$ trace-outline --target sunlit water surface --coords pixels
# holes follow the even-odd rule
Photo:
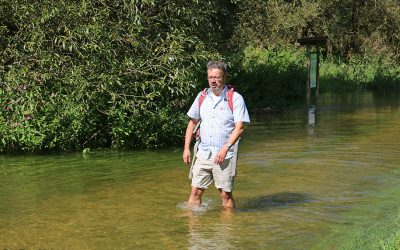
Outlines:
[[[397,198],[400,194],[399,167],[400,127],[399,98],[377,97],[369,92],[355,95],[341,96],[322,95],[316,105],[278,114],[252,114],[252,124],[247,127],[241,143],[237,178],[235,184],[236,211],[222,210],[217,191],[212,187],[205,194],[203,206],[192,210],[187,209],[186,202],[190,187],[187,177],[188,169],[181,161],[181,150],[128,152],[114,152],[106,150],[94,150],[86,157],[79,153],[38,156],[0,156],[0,247],[4,249],[233,249],[300,249],[321,248],[332,249],[358,226],[367,226],[370,221],[377,220],[390,210],[399,209]]]

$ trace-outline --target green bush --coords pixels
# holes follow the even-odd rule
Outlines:
[[[248,106],[252,108],[279,107],[285,107],[293,104],[305,98],[306,76],[306,71],[304,66],[305,60],[305,52],[301,49],[292,48],[272,49],[261,48],[251,45],[246,47],[242,59],[237,63],[240,63],[237,75],[233,78],[233,82],[237,82],[240,92],[243,92]]]
[[[27,1],[12,0],[0,2],[0,33],[2,41],[0,45],[0,107],[2,111],[0,117],[0,151],[76,150],[85,147],[159,147],[181,138],[183,129],[182,118],[174,114],[188,106],[188,101],[199,83],[199,67],[203,68],[207,59],[217,55],[214,48],[220,37],[212,35],[219,32],[218,19],[207,23],[208,15],[219,13],[211,3],[194,2],[134,1]]]
[[[347,58],[352,52],[352,43],[356,45],[358,53],[343,63],[336,59],[324,60],[321,65],[321,90],[366,88],[375,89],[399,88],[398,39],[393,36],[385,36],[383,40],[381,34],[390,34],[397,30],[399,9],[393,0],[386,0],[379,5],[368,0],[368,4],[355,5],[347,0],[345,6],[354,6],[351,12],[336,10],[332,23],[331,7],[341,7],[341,2],[326,4],[323,0],[310,3],[271,1],[263,2],[250,0],[194,1],[129,0],[125,1],[97,0],[92,1],[84,0],[41,1],[27,0],[0,0],[0,152],[21,151],[75,150],[90,147],[136,148],[141,147],[152,148],[181,143],[186,120],[184,113],[198,91],[205,86],[205,64],[209,59],[226,58],[230,68],[232,82],[238,85],[239,91],[244,94],[249,108],[291,105],[305,97],[305,55],[304,48],[293,47],[294,40],[300,36],[328,34],[330,41],[328,48],[330,55],[340,55]],[[373,14],[371,31],[360,29],[361,34],[355,34],[357,25],[348,21],[359,10]],[[381,14],[388,20],[382,33],[380,20]],[[370,14],[358,17],[364,23],[369,21]],[[347,33],[343,36],[342,25]],[[380,8],[383,13],[375,12]]]

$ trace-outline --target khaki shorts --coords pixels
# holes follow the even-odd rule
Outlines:
[[[214,164],[212,160],[205,160],[197,157],[193,166],[192,173],[193,174],[192,179],[192,187],[195,187],[203,189],[208,189],[208,187],[213,181],[217,189],[220,189],[225,192],[232,192],[233,188],[234,181],[234,177],[232,174],[231,159],[225,159],[222,164]]]

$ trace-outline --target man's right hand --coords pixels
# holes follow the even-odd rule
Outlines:
[[[191,154],[190,149],[184,149],[183,154],[183,161],[185,164],[189,164],[191,159]]]

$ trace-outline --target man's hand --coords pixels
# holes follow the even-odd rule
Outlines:
[[[191,160],[191,156],[190,147],[191,141],[193,137],[193,131],[196,125],[199,121],[195,119],[190,119],[190,120],[188,123],[185,135],[185,141],[183,155],[183,162],[187,164],[189,164]]]
[[[183,154],[183,161],[185,164],[189,164],[191,160],[191,154],[190,149],[184,149]]]
[[[236,142],[242,133],[244,129],[244,123],[242,122],[236,122],[235,125],[235,127],[229,138],[228,143],[229,141],[231,145],[236,143]],[[214,159],[214,163],[216,164],[220,164],[224,161],[228,151],[229,151],[229,148],[227,144],[224,144],[217,154]]]
[[[215,157],[214,159],[214,163],[216,164],[220,164],[224,161],[226,156],[229,149],[225,144],[219,151]]]

